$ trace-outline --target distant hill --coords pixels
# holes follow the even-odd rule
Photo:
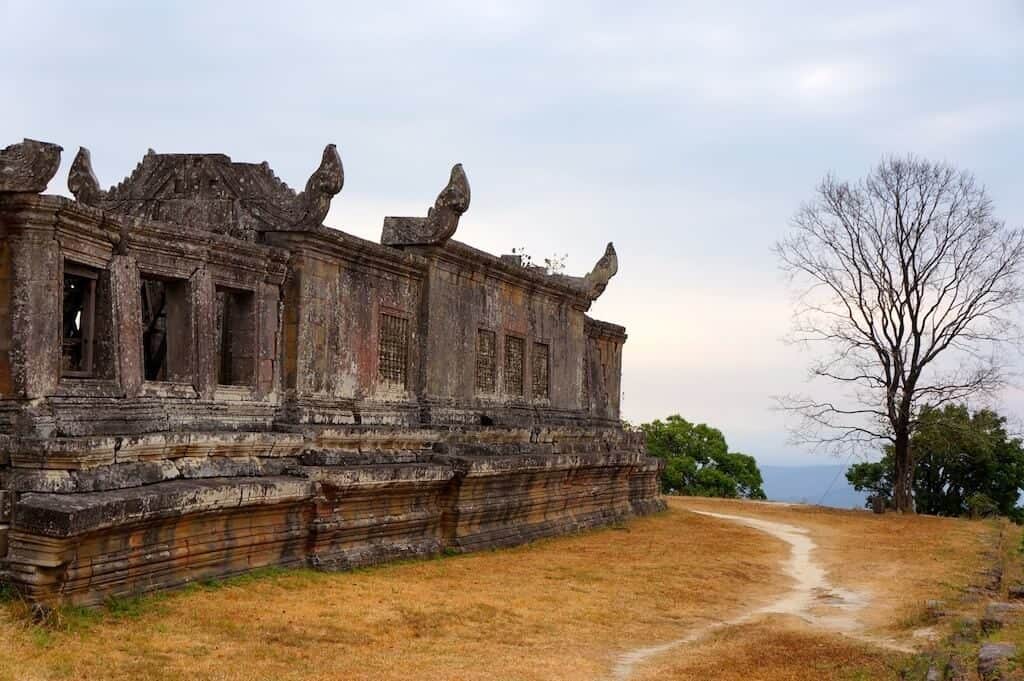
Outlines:
[[[863,508],[866,498],[865,493],[855,491],[849,484],[844,476],[848,465],[822,465],[820,466],[759,466],[764,482],[764,490],[769,500],[802,503],[818,504],[839,508]]]

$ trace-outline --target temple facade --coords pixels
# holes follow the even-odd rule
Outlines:
[[[300,193],[280,181],[266,164],[238,163],[221,154],[148,154],[122,183],[101,190],[85,148],[78,151],[67,181],[75,200],[43,193],[59,166],[61,147],[28,139],[0,151],[0,575],[35,602],[88,604],[272,565],[306,565],[338,570],[396,559],[509,545],[660,510],[657,461],[646,456],[641,435],[623,429],[618,410],[624,329],[585,314],[619,268],[612,244],[585,277],[555,276],[513,257],[488,255],[452,238],[471,201],[468,178],[459,164],[425,217],[385,217],[379,245],[322,225],[345,180],[341,160],[332,144]]]

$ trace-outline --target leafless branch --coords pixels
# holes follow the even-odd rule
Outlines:
[[[913,157],[884,159],[865,179],[852,184],[828,175],[819,186],[813,200],[802,206],[793,219],[792,232],[775,249],[798,294],[790,340],[817,350],[809,374],[846,388],[845,402],[782,397],[781,407],[801,417],[794,429],[794,441],[822,447],[876,446],[887,441],[904,454],[904,468],[912,463],[908,442],[920,408],[991,394],[1006,385],[1001,358],[1007,346],[1022,338],[1015,315],[1024,297],[1021,276],[1024,259],[1024,233],[997,220],[990,197],[970,173]]]

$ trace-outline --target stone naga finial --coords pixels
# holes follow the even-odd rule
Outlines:
[[[304,203],[305,211],[300,223],[305,226],[319,226],[326,217],[329,210],[332,198],[340,192],[344,184],[344,171],[341,158],[335,144],[328,144],[324,150],[320,165],[309,178],[299,199]]]
[[[452,237],[457,229],[460,217],[469,209],[471,198],[471,192],[468,179],[461,164],[455,164],[451,171],[449,182],[438,196],[433,207],[429,209],[426,218],[408,217],[385,217],[381,242],[386,245],[435,245],[443,243]]]
[[[461,164],[455,164],[451,171],[449,182],[438,196],[433,207],[428,210],[427,219],[428,229],[435,235],[435,239],[440,242],[445,241],[453,236],[457,228],[459,219],[469,208],[471,197],[471,192],[469,182]]]
[[[68,175],[68,188],[76,199],[80,202],[90,206],[98,206],[106,194],[101,188],[92,167],[90,150],[81,146],[74,159]]]
[[[618,259],[613,243],[609,242],[603,255],[588,274],[583,277],[583,286],[590,300],[596,300],[605,290],[609,281],[618,272]]]
[[[44,191],[59,168],[62,149],[59,145],[25,138],[22,142],[8,146],[0,151],[0,193],[40,193]]]

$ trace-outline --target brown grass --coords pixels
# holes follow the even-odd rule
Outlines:
[[[673,500],[670,512],[612,528],[508,550],[390,566],[344,574],[286,571],[114,606],[97,614],[66,610],[54,627],[29,625],[18,602],[0,604],[0,679],[599,679],[607,676],[617,654],[631,648],[673,639],[709,619],[723,618],[768,601],[788,587],[777,566],[787,553],[785,545],[754,530],[684,512],[688,506],[764,516],[810,527],[836,582],[869,586],[884,602],[878,625],[887,625],[907,607],[961,583],[979,563],[977,555],[988,526],[978,523],[777,508],[773,506],[696,500]],[[883,669],[890,659],[860,645],[772,623],[768,639],[764,623],[729,631],[694,649],[678,649],[641,670],[651,678],[768,679],[812,678],[786,675],[793,646],[802,650],[803,662],[828,666],[836,660],[854,660],[870,674]],[[778,674],[751,676],[747,660],[763,673],[766,658],[756,648],[769,645]],[[730,658],[712,663],[705,653],[718,650]],[[824,673],[813,678],[846,679]]]
[[[683,498],[674,501],[680,507],[762,517],[807,528],[817,544],[816,558],[827,570],[831,580],[841,587],[869,593],[872,605],[860,616],[871,626],[888,633],[903,633],[922,624],[925,600],[933,599],[956,599],[964,587],[977,581],[986,564],[985,554],[998,541],[999,527],[996,521],[979,521],[895,514],[875,515],[861,511],[828,509],[814,506],[768,504],[723,500]]]
[[[737,681],[878,681],[900,679],[902,670],[911,664],[909,656],[888,652],[847,638],[814,632],[800,622],[774,619],[731,628],[703,641],[683,654],[670,654],[658,664],[646,668],[632,678],[638,681],[694,680]]]
[[[14,620],[13,605],[0,629],[0,678],[185,679],[595,679],[605,674],[617,653],[636,641],[669,638],[706,617],[727,615],[751,600],[766,600],[785,585],[774,569],[785,548],[753,532],[675,510],[659,516],[637,520],[620,529],[612,528],[512,549],[342,574],[287,572],[216,589],[198,590],[149,602],[138,616],[118,619],[109,615],[82,625],[71,615],[70,625],[45,633]]]

